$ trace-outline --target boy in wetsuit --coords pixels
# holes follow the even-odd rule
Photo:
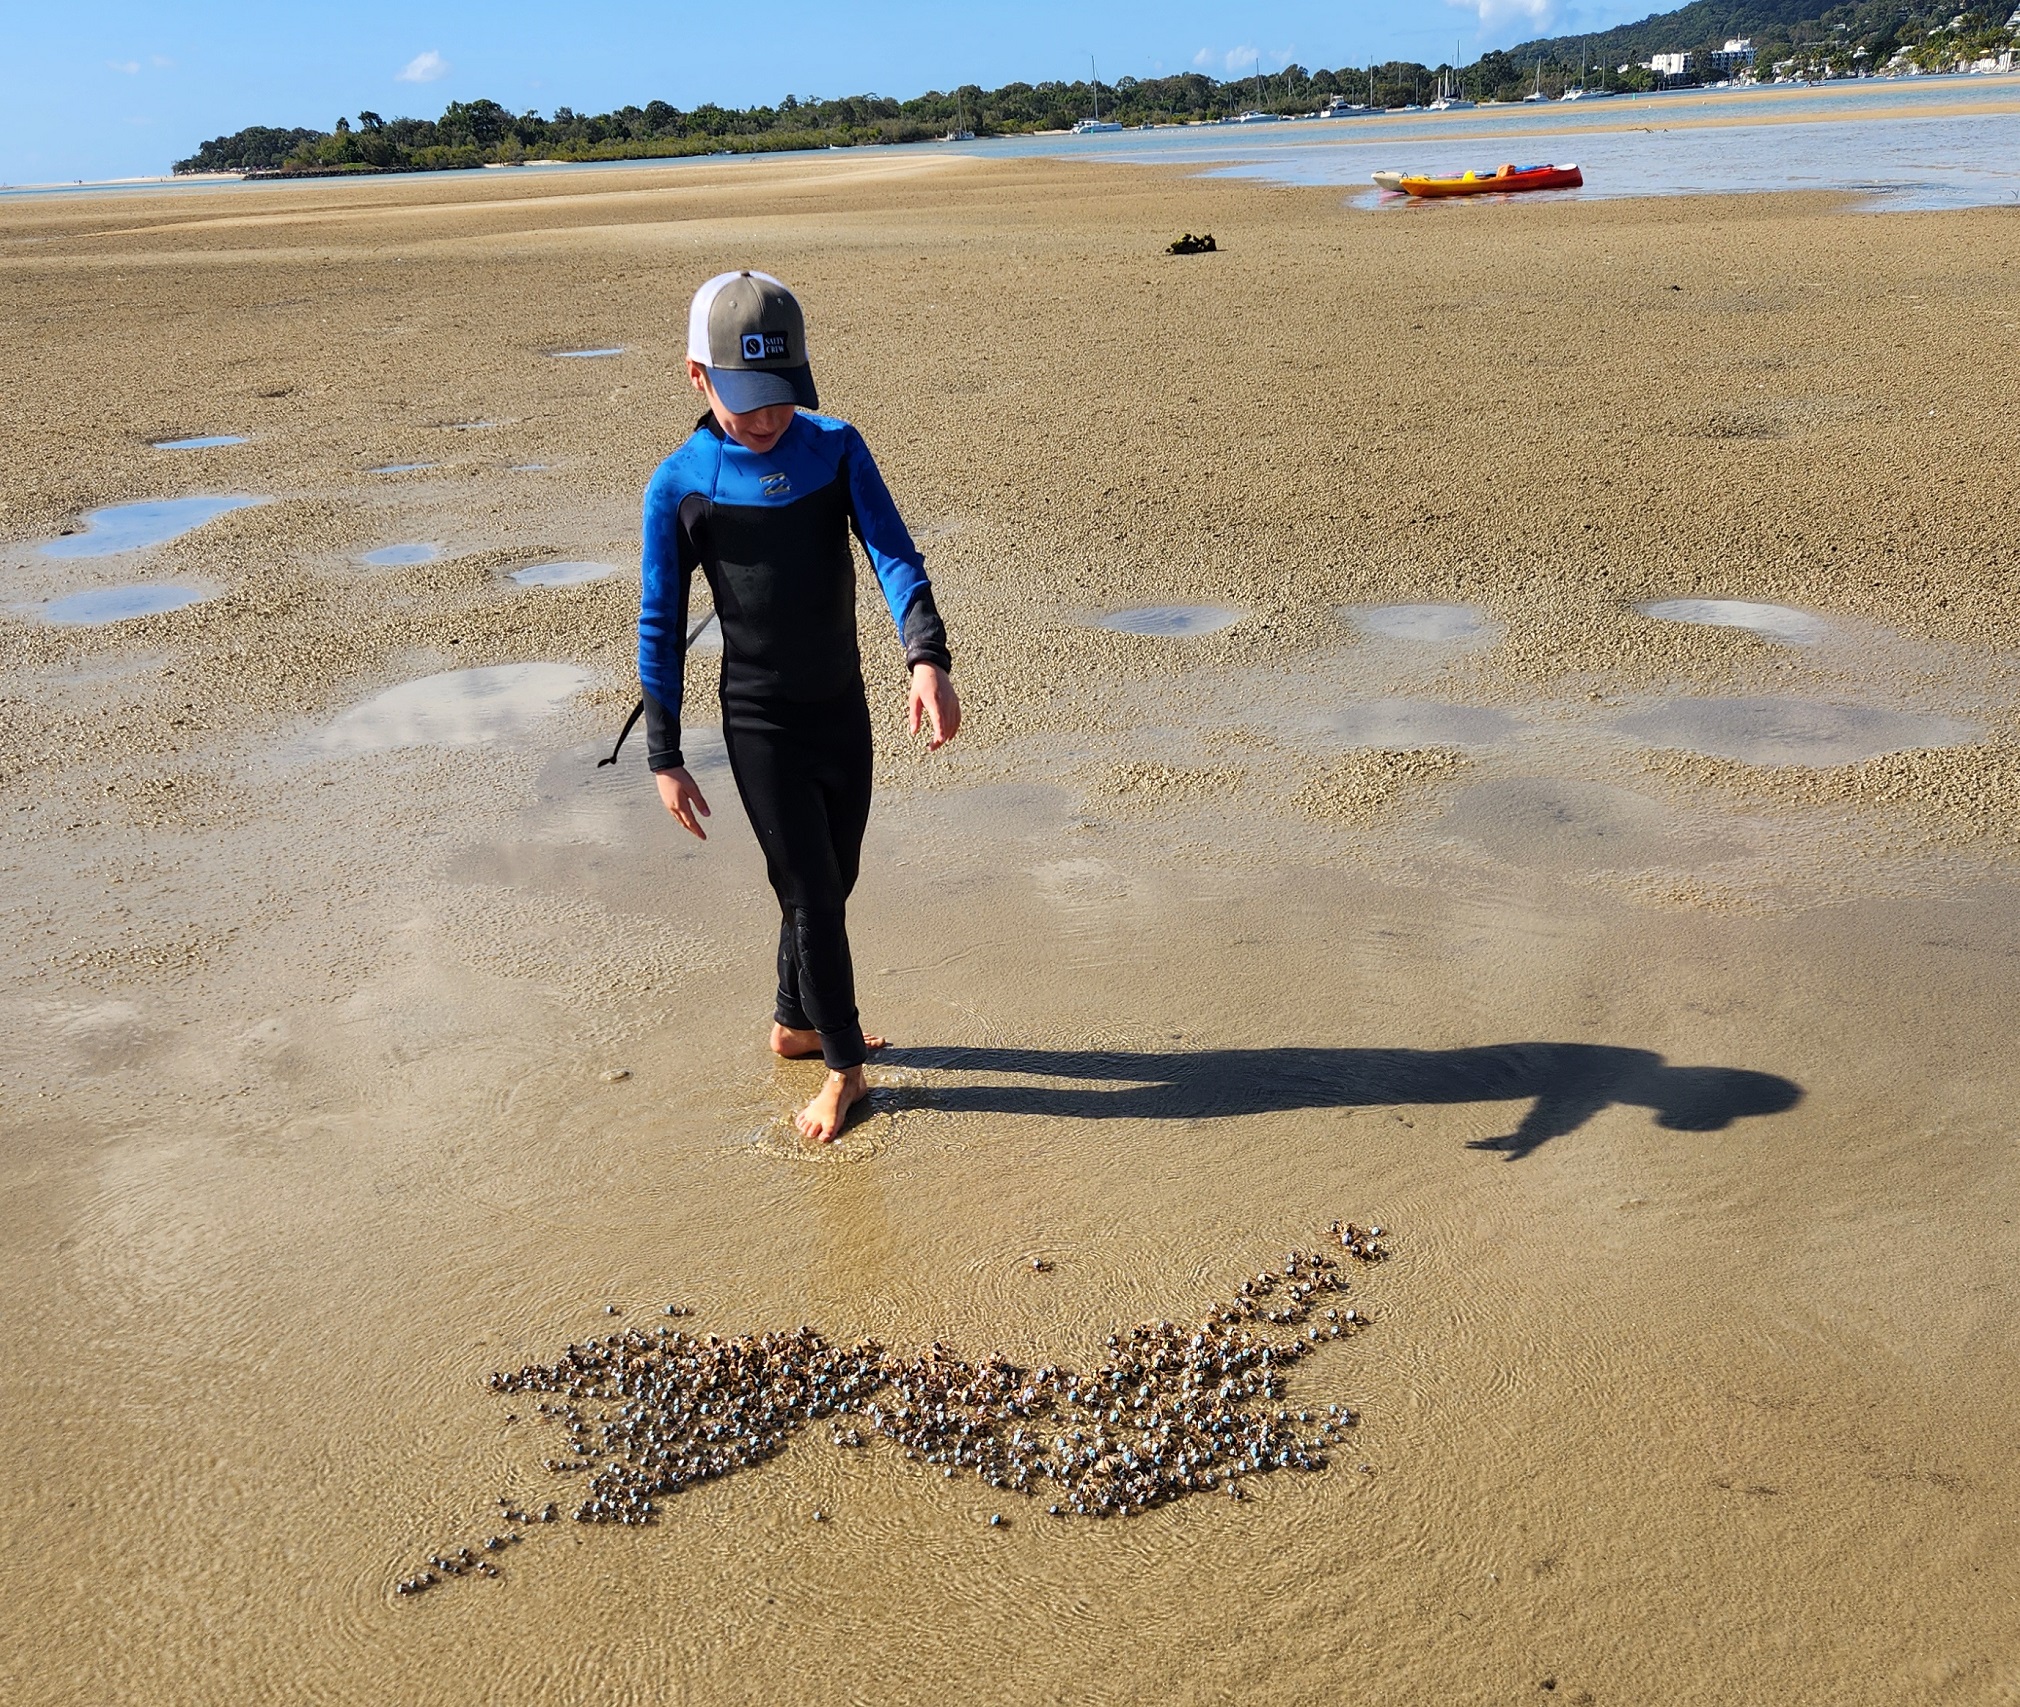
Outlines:
[[[690,581],[697,566],[707,579],[722,632],[722,729],[733,774],[782,910],[772,1050],[786,1058],[822,1054],[827,1080],[795,1122],[806,1137],[831,1142],[866,1091],[863,1061],[883,1040],[866,1037],[859,1022],[845,918],[871,799],[872,736],[858,647],[850,531],[864,544],[902,641],[909,678],[909,728],[929,727],[929,751],[954,738],[961,719],[946,640],[923,564],[861,435],[843,420],[811,413],[817,406],[800,306],[786,286],[763,272],[720,274],[700,287],[690,307],[687,374],[710,406],[691,437],[658,468],[645,491],[639,661],[651,767],[665,808],[698,839],[709,807],[682,760],[680,718]]]

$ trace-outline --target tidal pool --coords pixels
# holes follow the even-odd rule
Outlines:
[[[1737,628],[1790,644],[1812,644],[1826,637],[1830,625],[1816,615],[1789,607],[1741,600],[1703,599],[1674,599],[1639,604],[1635,608],[1643,614],[1658,620],[1690,625]]]
[[[1096,626],[1117,632],[1159,638],[1184,638],[1212,633],[1240,622],[1245,612],[1231,607],[1201,605],[1197,606],[1153,606],[1121,610],[1099,618]]]
[[[1496,624],[1479,608],[1464,604],[1424,603],[1347,607],[1341,613],[1350,624],[1367,636],[1432,644],[1450,643],[1478,638],[1494,632]]]
[[[173,583],[145,583],[79,592],[51,602],[42,608],[43,621],[56,625],[71,626],[101,625],[181,609],[213,596],[208,589]]]
[[[268,503],[265,497],[227,496],[199,496],[119,505],[85,512],[85,530],[40,545],[39,554],[64,559],[108,556],[161,544],[187,533],[227,512]]]
[[[1615,727],[1653,747],[1684,750],[1756,764],[1823,766],[1850,764],[1892,752],[1959,745],[1976,737],[1974,726],[1951,718],[1788,698],[1682,698],[1665,702],[1619,720]]]
[[[357,561],[370,566],[379,567],[411,566],[433,561],[440,555],[440,547],[433,542],[398,542],[363,554]]]
[[[1404,699],[1389,699],[1344,707],[1324,715],[1317,726],[1355,746],[1402,749],[1438,746],[1476,746],[1500,743],[1519,730],[1520,722],[1508,713],[1493,708]]]
[[[427,745],[466,746],[525,734],[592,683],[592,676],[576,666],[550,662],[536,662],[445,672],[397,685],[348,710],[308,742],[312,749],[331,754],[352,754]]]
[[[517,584],[530,587],[566,587],[594,582],[618,573],[615,565],[590,561],[564,561],[531,566],[512,572],[508,578]]]
[[[229,446],[249,442],[247,435],[207,435],[153,442],[151,447],[160,450],[191,450]]]
[[[616,356],[624,353],[624,346],[552,351],[548,353],[555,359],[587,359]]]

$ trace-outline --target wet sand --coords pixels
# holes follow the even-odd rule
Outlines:
[[[1486,225],[1360,217],[1328,193],[1072,164],[880,157],[10,203],[0,214],[6,455],[0,459],[0,774],[7,783],[3,1240],[14,1365],[0,1417],[14,1503],[0,1579],[23,1631],[0,1663],[9,1700],[1177,1700],[2002,1701],[2020,1685],[2012,1347],[2019,604],[2008,504],[2020,226],[2009,211],[1858,216],[1825,197],[1508,206]],[[815,1072],[764,1058],[771,911],[716,741],[692,743],[717,813],[707,848],[674,839],[637,754],[594,768],[630,701],[636,493],[696,412],[672,381],[694,281],[754,261],[803,291],[825,399],[862,425],[930,556],[971,720],[956,749],[925,762],[903,740],[896,660],[870,644],[881,788],[854,930],[867,1021],[895,1037],[868,1118],[815,1154],[786,1119]],[[809,1428],[777,1458],[672,1498],[651,1526],[537,1525],[486,1580],[394,1593],[429,1554],[495,1532],[495,1500],[569,1502],[554,1432],[485,1379],[680,1303],[695,1334],[794,1330],[1092,1368],[1112,1330],[1199,1314],[1343,1216],[1392,1228],[1392,1260],[1348,1276],[1372,1327],[1298,1367],[1291,1405],[1362,1417],[1325,1469],[1119,1519],[1083,1519]],[[152,551],[99,559],[37,553],[88,509],[200,493],[270,496]],[[354,709],[421,677],[526,664],[516,708]],[[43,603],[145,581],[204,588],[204,602],[98,628],[43,622]],[[1671,598],[1768,602],[1820,619],[1803,644],[1640,614]],[[1218,632],[1157,638],[1099,627],[1112,611],[1196,603],[1244,613]],[[1343,611],[1466,604],[1479,620],[1354,627]],[[527,588],[510,574],[546,562],[625,564],[606,580]],[[1215,231],[1219,255],[1161,257],[1180,229]],[[372,568],[366,552],[435,543],[432,562]],[[246,445],[162,452],[153,440],[243,432]]]

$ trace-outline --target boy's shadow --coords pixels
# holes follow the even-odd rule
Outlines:
[[[913,1100],[942,1110],[1081,1118],[1194,1119],[1330,1108],[1534,1099],[1513,1133],[1469,1144],[1517,1160],[1614,1104],[1647,1107],[1661,1128],[1693,1132],[1721,1130],[1738,1118],[1784,1112],[1802,1098],[1802,1087],[1784,1077],[1740,1068],[1669,1065],[1654,1051],[1581,1043],[1519,1042],[1448,1050],[1300,1047],[1159,1052],[1079,1051],[989,1047],[891,1048],[878,1057],[881,1063],[963,1074],[1022,1075],[1032,1079],[1084,1081],[1063,1086],[1041,1083],[935,1085],[923,1092],[881,1091],[880,1099]]]

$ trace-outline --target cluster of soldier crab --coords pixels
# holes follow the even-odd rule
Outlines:
[[[1195,1492],[1241,1498],[1243,1478],[1283,1469],[1317,1471],[1356,1417],[1338,1404],[1321,1413],[1264,1408],[1281,1397],[1289,1369],[1318,1344],[1352,1335],[1367,1318],[1336,1301],[1348,1288],[1335,1255],[1322,1251],[1288,1253],[1281,1270],[1258,1273],[1192,1328],[1161,1321],[1108,1337],[1109,1359],[1093,1372],[1019,1367],[1000,1355],[972,1364],[936,1342],[923,1356],[896,1356],[872,1341],[834,1347],[812,1328],[724,1339],[671,1329],[625,1330],[569,1347],[555,1363],[491,1376],[494,1392],[554,1394],[538,1411],[562,1426],[566,1455],[546,1459],[548,1470],[587,1478],[576,1521],[643,1525],[672,1493],[772,1458],[808,1423],[826,1423],[837,1446],[862,1447],[868,1429],[951,1478],[965,1469],[1002,1491],[1048,1498],[1049,1516],[1129,1516]],[[415,1595],[452,1576],[500,1574],[489,1556],[520,1540],[525,1526],[558,1519],[555,1505],[527,1512],[500,1498],[501,1532],[472,1547],[437,1554],[396,1592]],[[1381,1228],[1335,1222],[1330,1231],[1340,1253],[1367,1264],[1386,1257]],[[1298,1330],[1282,1341],[1255,1331],[1258,1325]]]

